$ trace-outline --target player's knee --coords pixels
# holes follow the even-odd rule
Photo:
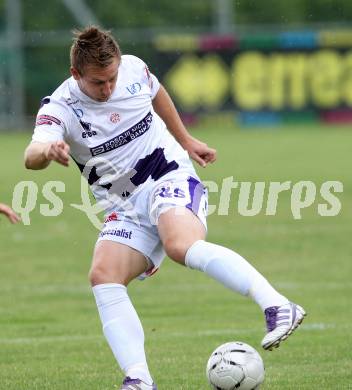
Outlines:
[[[94,286],[100,284],[106,283],[106,274],[105,270],[101,267],[97,266],[92,266],[89,272],[88,277],[91,285]]]
[[[94,286],[99,284],[110,283],[120,283],[125,284],[126,281],[117,273],[112,273],[112,271],[103,265],[101,264],[96,264],[98,265],[93,265],[90,270],[88,275],[91,286]]]
[[[127,286],[131,280],[132,280],[146,270],[141,268],[136,271],[132,269],[132,271],[125,262],[112,264],[109,262],[99,261],[95,261],[92,265],[88,275],[89,280],[91,285],[94,286],[99,284],[112,283],[122,284]]]
[[[171,238],[166,240],[163,244],[164,244],[164,249],[167,255],[173,260],[179,263],[184,264],[185,256],[186,253],[188,248],[183,240]]]

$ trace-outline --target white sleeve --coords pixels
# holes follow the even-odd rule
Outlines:
[[[142,81],[144,83],[149,87],[151,94],[151,98],[154,99],[160,87],[160,83],[157,77],[149,71],[149,69],[146,63],[142,60],[137,57],[134,57],[139,60],[143,70]]]
[[[160,83],[156,76],[149,71],[148,67],[144,61],[138,57],[131,55],[123,55],[123,60],[127,61],[128,63],[134,70],[140,79],[142,84],[147,86],[150,91],[151,99],[154,99],[160,87]]]
[[[40,108],[37,115],[35,127],[34,132],[32,137],[32,141],[39,142],[52,142],[64,139],[67,128],[69,117],[67,110],[60,103],[53,101],[48,98],[44,99],[49,101]]]
[[[160,83],[156,76],[150,72],[147,65],[145,65],[145,72],[148,84],[151,91],[151,98],[154,99],[160,87]]]

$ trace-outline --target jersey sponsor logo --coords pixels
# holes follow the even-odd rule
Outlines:
[[[75,114],[79,119],[83,117],[84,113],[83,115],[83,111],[82,109],[74,108],[72,107],[73,110]]]
[[[104,230],[100,233],[100,237],[104,237],[106,235],[110,235],[124,238],[129,239],[131,239],[132,235],[132,231],[128,231],[123,228],[121,229],[110,229]]]
[[[153,115],[150,111],[142,120],[127,130],[112,139],[90,149],[92,156],[96,156],[118,148],[122,146],[127,144],[137,138],[141,136],[147,131],[149,130],[153,119]]]
[[[136,82],[137,83],[134,83],[127,87],[126,88],[130,94],[134,95],[135,94],[141,91],[141,87],[142,88],[140,83]]]
[[[110,117],[110,121],[113,123],[118,123],[120,120],[120,115],[118,113],[114,112],[115,113],[111,113]]]
[[[79,101],[79,99],[73,100],[71,98],[67,98],[66,100],[65,98],[66,104],[70,106],[70,105],[77,104]]]
[[[70,98],[66,98],[65,101],[67,105],[71,108],[78,119],[82,118],[84,114],[83,110],[82,109],[73,107],[75,104],[79,103],[79,99],[73,100]]]
[[[54,123],[58,125],[61,125],[61,121],[57,118],[50,115],[42,114],[44,115],[41,115],[37,116],[36,122],[36,126],[45,125],[51,125]]]

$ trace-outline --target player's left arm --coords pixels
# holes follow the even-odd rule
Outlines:
[[[204,168],[209,163],[213,163],[216,159],[216,150],[212,148],[208,147],[208,145],[191,136],[183,124],[181,119],[171,98],[164,87],[161,84],[160,87],[152,102],[155,112],[162,118],[170,132],[195,161]]]

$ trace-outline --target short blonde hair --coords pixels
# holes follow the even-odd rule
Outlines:
[[[82,30],[73,30],[74,37],[70,52],[70,58],[71,66],[77,70],[82,76],[85,66],[90,65],[101,67],[109,66],[115,58],[120,59],[121,57],[121,52],[118,43],[111,34],[110,31],[105,31],[96,26],[90,26]]]

